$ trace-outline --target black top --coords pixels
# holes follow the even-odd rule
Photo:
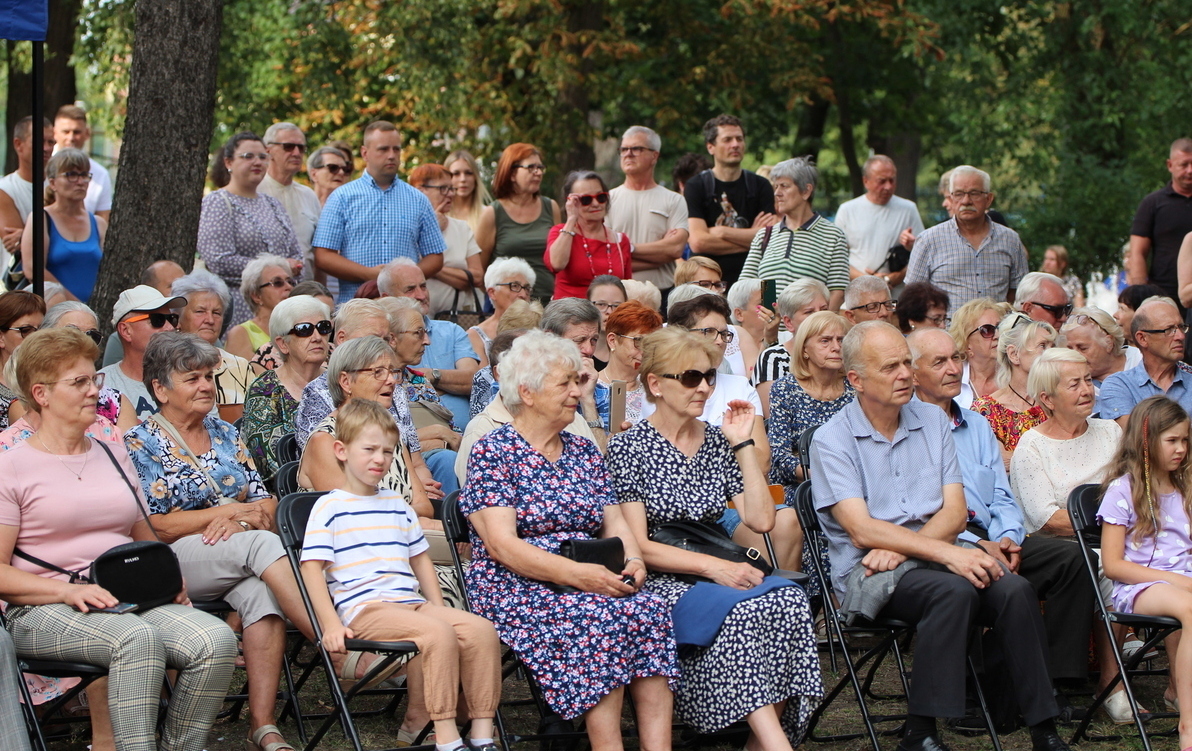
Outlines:
[[[1150,266],[1150,280],[1172,298],[1178,300],[1177,262],[1179,249],[1184,237],[1192,231],[1192,197],[1185,197],[1176,192],[1170,182],[1165,187],[1146,196],[1138,206],[1131,229],[1131,234],[1151,239]]]
[[[711,170],[706,170],[685,183],[684,194],[687,202],[689,217],[703,219],[709,228],[720,225],[748,228],[759,213],[774,213],[773,189],[769,182],[751,171],[743,170],[739,179],[728,183],[717,180]],[[721,266],[723,275],[722,280],[730,286],[737,281],[749,251],[744,248],[741,252],[713,257]],[[725,216],[726,207],[736,216]]]

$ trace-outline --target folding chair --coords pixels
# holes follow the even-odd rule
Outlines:
[[[805,429],[800,436],[798,446],[798,451],[801,465],[803,468],[805,480],[811,480],[810,469],[810,449],[813,437],[820,426],[816,425]]]
[[[291,494],[299,492],[298,481],[298,473],[300,465],[300,461],[289,461],[280,466],[273,480],[277,497],[281,498]]]
[[[286,494],[279,503],[276,515],[279,535],[297,581],[300,593],[318,641],[316,647],[323,664],[334,707],[333,711],[323,717],[323,723],[305,745],[304,751],[310,751],[315,748],[334,722],[339,721],[346,737],[355,751],[362,751],[361,742],[348,706],[349,701],[362,692],[362,687],[401,657],[413,656],[418,652],[415,644],[409,641],[387,642],[353,639],[345,640],[347,650],[379,653],[382,657],[374,662],[366,672],[345,694],[342,690],[329,654],[321,643],[321,629],[307,588],[301,574],[300,556],[308,517],[315,504],[324,494],[320,492]],[[406,750],[430,747],[410,746]]]
[[[1091,719],[1121,680],[1134,714],[1134,719],[1144,750],[1151,751],[1151,744],[1144,724],[1152,719],[1178,717],[1178,712],[1140,713],[1131,676],[1165,674],[1167,670],[1137,670],[1138,666],[1155,645],[1180,628],[1179,621],[1170,617],[1130,614],[1110,610],[1106,604],[1099,586],[1098,566],[1093,552],[1100,547],[1101,527],[1097,520],[1097,513],[1101,499],[1100,486],[1087,483],[1072,490],[1067,501],[1069,517],[1085,561],[1085,568],[1096,596],[1097,613],[1114,648],[1113,652],[1119,675],[1097,695],[1070,741],[1074,744],[1085,738],[1092,740],[1119,740],[1121,736],[1089,736],[1086,732]],[[1113,630],[1114,624],[1132,627],[1136,633],[1148,634],[1143,647],[1124,661]]]
[[[301,452],[294,433],[289,433],[284,435],[278,439],[276,446],[276,452],[279,462],[282,464],[300,460]]]

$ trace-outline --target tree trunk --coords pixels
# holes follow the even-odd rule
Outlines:
[[[916,200],[917,173],[921,152],[921,135],[916,129],[892,133],[879,133],[872,118],[869,122],[870,134],[868,144],[875,154],[882,154],[890,157],[894,162],[897,173],[896,195],[912,201]]]
[[[193,267],[201,203],[213,124],[223,0],[137,0],[127,115],[109,231],[91,305],[99,314],[104,332],[111,330],[109,311],[121,291],[137,284],[143,269],[156,260],[173,259],[185,269]]]
[[[591,122],[589,86],[587,79],[593,68],[591,59],[583,55],[585,45],[582,41],[571,45],[571,52],[576,62],[576,75],[561,90],[561,104],[563,109],[569,112],[569,118],[573,124],[573,140],[560,156],[559,185],[555,188],[561,188],[564,176],[572,170],[591,169],[595,166],[595,155],[593,143],[594,134]],[[568,4],[565,11],[568,32],[580,34],[590,31],[599,31],[603,24],[604,4],[600,2],[584,2]]]

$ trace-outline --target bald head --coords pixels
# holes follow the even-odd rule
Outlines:
[[[170,260],[160,260],[149,265],[142,274],[141,283],[155,288],[165,296],[171,296],[172,285],[175,280],[185,275],[185,272],[179,264]]]
[[[907,403],[913,394],[910,349],[903,335],[892,325],[883,321],[868,321],[855,325],[845,337],[842,348],[844,367],[848,381],[856,390],[863,411],[872,418],[872,410],[896,409]]]

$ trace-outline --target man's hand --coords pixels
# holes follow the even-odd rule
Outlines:
[[[759,212],[755,217],[752,223],[752,228],[756,229],[768,227],[777,224],[781,218],[777,214],[765,212]]]
[[[19,251],[21,239],[24,229],[23,227],[5,227],[0,229],[0,240],[2,240],[4,248],[10,253],[15,253]]]
[[[594,362],[592,358],[588,357],[582,357],[582,365],[579,374],[581,389],[581,400],[588,400],[593,399],[597,383],[597,371],[594,366]]]
[[[988,554],[985,550],[980,549],[964,548],[957,546],[950,546],[945,562],[947,568],[954,573],[964,577],[978,589],[983,589],[1001,577],[1004,572],[997,559]]]
[[[905,555],[892,551],[880,549],[871,549],[864,557],[861,562],[867,571],[867,575],[872,575],[881,572],[890,571],[896,568],[909,558]]]
[[[899,244],[901,245],[909,251],[913,249],[914,244],[917,239],[912,230],[912,228],[907,228],[900,233],[898,240]]]

